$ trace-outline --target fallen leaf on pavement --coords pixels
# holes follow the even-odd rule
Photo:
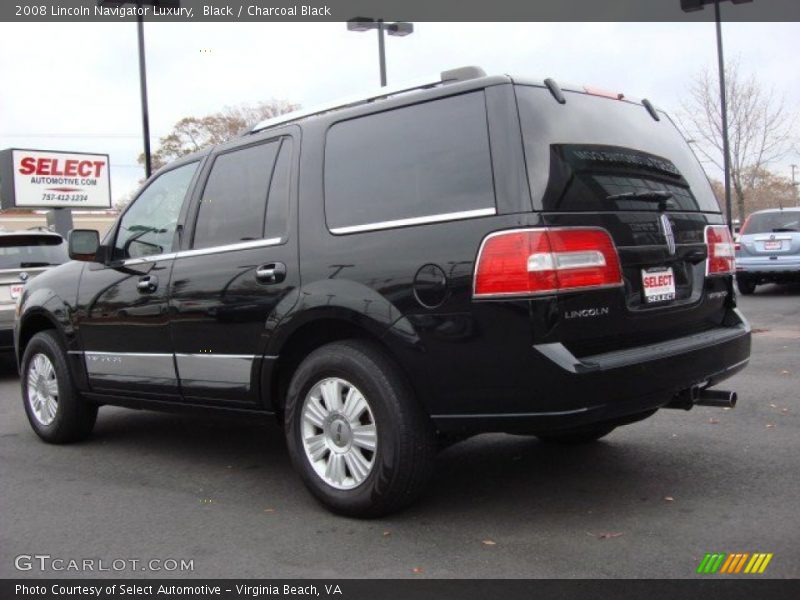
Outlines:
[[[387,537],[391,536],[391,532],[389,531],[384,531],[382,535],[384,536],[382,537]]]
[[[488,539],[482,541],[482,544],[488,546],[495,546],[496,544],[496,542],[492,540]]]
[[[625,534],[622,532],[606,532],[608,533],[604,533],[597,535],[598,540],[599,539],[607,539],[616,538],[621,536]]]
[[[789,373],[789,371],[787,370],[782,370],[781,373],[783,375],[788,375]]]
[[[275,512],[275,509],[273,508],[268,508],[264,509],[265,514],[266,513],[270,513]]]
[[[777,405],[773,403],[771,403],[768,405],[772,408],[777,408]]]
[[[774,428],[775,426],[775,425],[771,423],[767,423],[769,424],[766,424],[766,428]]]
[[[664,500],[668,502],[674,502],[674,498],[670,496],[666,496],[665,498],[664,496]]]
[[[412,570],[413,573],[418,574],[419,574],[424,572],[424,569],[420,567],[414,567]]]
[[[718,424],[719,422],[719,420],[714,418],[709,418],[708,423],[711,424]]]

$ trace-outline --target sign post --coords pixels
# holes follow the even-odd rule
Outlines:
[[[109,165],[108,154],[96,154],[43,150],[7,149],[0,151],[0,197],[2,209],[52,209],[47,215],[47,223],[64,237],[72,228],[72,209],[82,209],[111,208]]]

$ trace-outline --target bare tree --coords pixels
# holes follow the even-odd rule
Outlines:
[[[775,95],[771,89],[765,89],[753,74],[748,76],[741,73],[738,61],[727,63],[725,72],[727,92],[731,169],[731,181],[739,218],[744,218],[748,208],[748,191],[757,187],[757,179],[771,163],[781,159],[791,151],[794,141],[795,113],[787,109],[784,98]],[[685,135],[696,142],[695,147],[702,160],[723,169],[723,143],[720,101],[717,73],[705,70],[693,80],[688,96],[682,103],[678,119],[679,124]]]
[[[283,100],[273,100],[253,105],[241,105],[233,107],[226,107],[222,111],[202,117],[186,117],[177,122],[170,133],[160,139],[158,149],[152,153],[152,165],[155,170],[177,158],[202,149],[208,146],[222,143],[233,138],[262,120],[274,117],[297,109],[299,106]],[[140,164],[144,163],[143,153],[138,159]]]

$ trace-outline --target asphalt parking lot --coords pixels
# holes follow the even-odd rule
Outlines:
[[[359,521],[332,516],[313,500],[293,473],[277,426],[234,419],[173,415],[102,408],[94,437],[85,443],[61,447],[42,444],[31,431],[23,413],[16,371],[7,364],[0,373],[0,578],[27,575],[14,570],[14,558],[21,554],[44,554],[67,559],[194,559],[194,572],[176,575],[200,577],[377,577],[635,577],[692,577],[705,552],[771,552],[775,555],[763,577],[800,577],[800,517],[797,512],[800,495],[800,287],[765,286],[739,303],[755,330],[752,364],[726,386],[739,392],[739,405],[733,410],[699,407],[689,412],[665,410],[646,421],[617,430],[602,442],[582,448],[554,448],[524,437],[488,434],[454,446],[441,453],[430,492],[411,509],[385,520]],[[81,576],[77,573],[32,570],[30,576]],[[166,573],[125,571],[98,575],[162,576]]]

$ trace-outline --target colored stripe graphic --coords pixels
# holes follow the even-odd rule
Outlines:
[[[773,557],[773,553],[706,553],[698,567],[696,572],[699,574],[712,574],[716,573],[725,574],[737,574],[741,573],[750,574],[762,574]]]

